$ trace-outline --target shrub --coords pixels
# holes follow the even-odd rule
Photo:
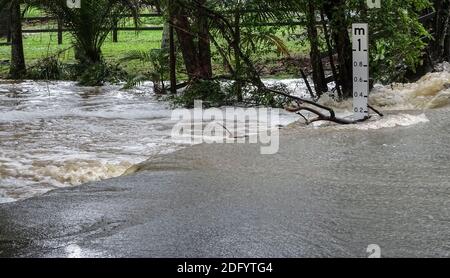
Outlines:
[[[103,61],[97,63],[88,65],[78,64],[74,67],[74,71],[73,75],[78,76],[77,80],[80,85],[87,86],[102,86],[105,82],[114,83],[118,83],[122,81],[127,80],[127,74],[121,67],[117,65],[113,65]]]
[[[67,78],[68,76],[67,68],[59,61],[57,57],[47,57],[37,61],[34,66],[29,67],[27,77],[31,79],[50,80],[58,80]]]
[[[195,100],[202,100],[205,107],[217,107],[229,104],[230,102],[229,97],[223,89],[222,91],[221,85],[219,81],[202,80],[198,80],[193,82],[185,89],[183,93],[172,97],[172,101],[175,106],[182,106],[188,108],[193,108]]]

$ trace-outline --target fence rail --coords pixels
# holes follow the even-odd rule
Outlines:
[[[72,30],[64,27],[63,22],[59,18],[51,16],[38,16],[36,17],[25,17],[21,20],[26,23],[39,22],[45,22],[54,21],[56,25],[55,27],[47,28],[28,29],[24,28],[21,32],[25,34],[48,33],[57,33],[58,44],[63,44],[63,33],[67,32]],[[112,29],[113,42],[118,42],[118,33],[121,31],[161,31],[165,28],[162,26],[147,26],[125,27],[121,27],[117,25]],[[139,14],[139,18],[158,18],[162,17],[162,14],[156,12],[152,13]],[[0,46],[10,45],[10,34],[7,37],[7,42],[0,42]],[[120,15],[120,19],[128,18],[132,18],[134,16],[130,14],[126,14],[121,16]]]
[[[26,22],[33,21],[44,21],[55,20],[59,19],[57,17],[49,16],[41,16],[37,17],[24,17],[22,20]],[[144,14],[141,14],[140,13],[139,18],[147,18],[162,17],[162,14],[158,13],[148,13]],[[121,18],[131,18],[134,16],[130,14],[127,15],[122,15]]]
[[[113,30],[122,31],[158,31],[163,30],[163,26],[148,26],[146,27],[118,27]],[[48,33],[65,32],[72,31],[72,29],[68,29],[64,28],[63,29],[55,28],[50,28],[46,29],[31,29],[23,30],[22,33]]]
[[[72,30],[64,27],[62,21],[56,17],[52,16],[38,16],[36,17],[24,17],[22,21],[27,23],[36,22],[44,22],[55,21],[57,26],[50,28],[27,29],[23,29],[22,33],[26,34],[47,33],[58,33],[57,37],[58,39],[58,44],[63,44],[63,33],[67,32]],[[117,26],[112,29],[112,34],[113,42],[118,42],[118,33],[121,31],[160,31],[164,30],[164,26],[158,25],[160,26],[145,26],[125,27],[121,27]],[[253,24],[243,24],[244,27],[258,27],[283,26],[287,25],[294,26],[301,26],[305,24],[305,22],[299,21],[293,21],[291,22],[268,22]],[[151,13],[140,14],[138,18],[158,18],[162,17],[162,13],[155,12]],[[134,17],[130,14],[120,16],[121,19]],[[5,43],[0,43],[0,45],[9,45],[9,42]],[[253,11],[245,11],[249,13]]]
[[[55,21],[57,26],[50,28],[28,29],[24,29],[21,31],[25,34],[48,33],[57,33],[58,44],[63,44],[63,33],[67,32],[72,30],[64,27],[62,21],[56,17],[50,16],[39,16],[37,17],[25,17],[21,20],[28,23],[37,21],[42,22]],[[160,31],[164,30],[164,26],[145,26],[125,27],[121,27],[117,26],[112,29],[112,34],[113,42],[118,42],[118,33],[121,31]],[[294,21],[290,22],[268,22],[253,24],[250,26],[281,26],[285,25],[296,26],[301,26],[306,23],[303,21]],[[420,17],[419,20],[421,23],[425,23],[434,18],[437,12],[433,11]],[[158,18],[162,17],[162,14],[157,12],[151,12],[149,13],[140,14],[138,18]],[[7,42],[0,42],[0,46],[10,45],[10,36],[7,37]],[[121,19],[134,17],[131,14],[128,14],[120,16]],[[242,13],[248,13],[257,12],[257,10],[248,10]],[[322,22],[317,22],[318,26],[322,25]]]

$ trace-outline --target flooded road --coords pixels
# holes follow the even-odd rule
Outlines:
[[[306,129],[300,125],[293,125],[281,131],[280,151],[276,155],[262,156],[258,145],[228,144],[196,145],[141,164],[138,173],[85,185],[55,190],[37,198],[0,205],[0,257],[229,257],[368,257],[367,246],[375,244],[380,247],[382,257],[450,257],[450,251],[450,109],[442,108],[426,112],[427,122],[403,127],[363,130],[354,128],[349,130],[336,130],[332,127]],[[421,115],[416,112],[408,112],[412,115]]]
[[[380,246],[381,257],[450,257],[450,97],[450,74],[435,73],[416,83],[377,88],[370,101],[383,109],[387,115],[358,125],[340,126],[325,124],[306,127],[300,121],[281,130],[279,153],[272,155],[261,155],[258,144],[203,144],[181,149],[168,155],[147,157],[147,161],[137,164],[134,174],[78,186],[54,190],[40,197],[0,205],[0,257],[368,257],[367,246]],[[111,111],[111,121],[124,124],[126,112]],[[348,103],[334,104],[342,116],[348,113]],[[97,115],[91,119],[85,119],[79,129],[86,130],[91,121],[102,118]],[[87,144],[82,137],[79,142],[85,142],[87,154],[102,153],[89,148],[96,144]],[[15,149],[2,142],[2,157]],[[137,145],[130,140],[116,139],[125,146]],[[118,147],[113,153],[129,157],[131,147],[123,154]],[[25,117],[23,113],[3,113],[10,117]],[[129,138],[141,142],[142,137],[131,133]],[[17,148],[23,157],[31,150]],[[102,140],[115,136],[105,131]],[[142,117],[152,117],[144,113],[152,113],[143,108]],[[163,115],[166,110],[154,108]],[[82,108],[84,114],[94,113]],[[129,123],[138,121],[134,115]]]

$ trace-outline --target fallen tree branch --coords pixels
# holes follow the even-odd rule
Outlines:
[[[181,82],[183,83],[178,83],[176,86],[176,90],[179,90],[186,87],[191,83],[189,82]],[[169,86],[170,87],[166,87],[164,91],[166,92],[170,92],[171,91],[171,87]]]
[[[308,125],[314,122],[321,121],[328,121],[336,123],[345,125],[358,123],[359,121],[352,120],[341,118],[336,117],[335,115],[330,113],[330,115],[328,116],[321,112],[317,110],[310,107],[305,106],[304,107],[300,101],[297,101],[298,106],[295,108],[286,108],[287,111],[291,112],[295,112],[299,115],[305,119],[307,125]],[[317,118],[310,120],[305,117],[301,112],[302,111],[307,111],[312,113],[316,115],[318,117]]]
[[[309,83],[308,79],[306,75],[302,69],[300,69],[300,74],[301,72],[302,78],[303,78],[306,85],[309,93],[312,99],[316,99],[316,97]]]
[[[317,107],[321,109],[326,110],[330,113],[330,117],[335,118],[335,113],[333,109],[322,105],[311,100],[305,99],[295,96],[293,96],[287,93],[279,91],[269,88],[265,87],[267,88],[264,89],[272,93],[286,97],[291,99],[298,103],[302,103],[300,104],[306,103]]]
[[[309,120],[300,112],[295,113],[300,116],[304,119],[306,124],[309,125]]]
[[[359,122],[360,121],[351,120],[340,118],[328,116],[325,115],[316,110],[309,107],[299,107],[300,110],[298,111],[304,110],[308,111],[317,115],[318,117],[314,119],[308,121],[307,123],[308,125],[314,122],[321,121],[327,121],[334,122],[340,124],[346,125],[351,124],[355,124]]]
[[[370,105],[368,105],[369,109],[370,109],[380,116],[380,117],[384,117],[384,114],[379,111]]]

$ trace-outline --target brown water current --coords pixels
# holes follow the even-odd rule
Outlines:
[[[127,169],[152,157],[172,152],[186,145],[171,140],[171,129],[175,123],[171,118],[171,108],[167,103],[159,101],[151,92],[151,85],[145,85],[138,89],[127,91],[120,90],[120,86],[90,87],[80,87],[71,82],[39,82],[29,81],[17,83],[6,81],[0,81],[0,203],[17,201],[42,194],[55,188],[78,185],[88,182],[101,180],[122,175]],[[428,74],[415,83],[386,86],[376,85],[370,97],[370,103],[388,114],[383,118],[375,117],[369,121],[358,125],[338,126],[322,123],[307,127],[301,124],[294,125],[303,130],[304,137],[317,128],[327,130],[324,137],[341,130],[387,130],[382,132],[391,132],[388,130],[419,124],[431,124],[426,111],[446,109],[450,103],[450,72],[444,71]],[[331,99],[324,97],[321,102],[334,108],[343,117],[351,115],[351,101],[337,103]],[[304,92],[304,84],[298,80],[281,81],[300,94]],[[297,115],[291,115],[286,112],[282,116],[282,124],[287,125],[299,119]],[[449,134],[449,130],[435,130],[436,133]],[[443,113],[440,120],[444,121],[447,114]],[[351,142],[345,143],[351,149]]]

